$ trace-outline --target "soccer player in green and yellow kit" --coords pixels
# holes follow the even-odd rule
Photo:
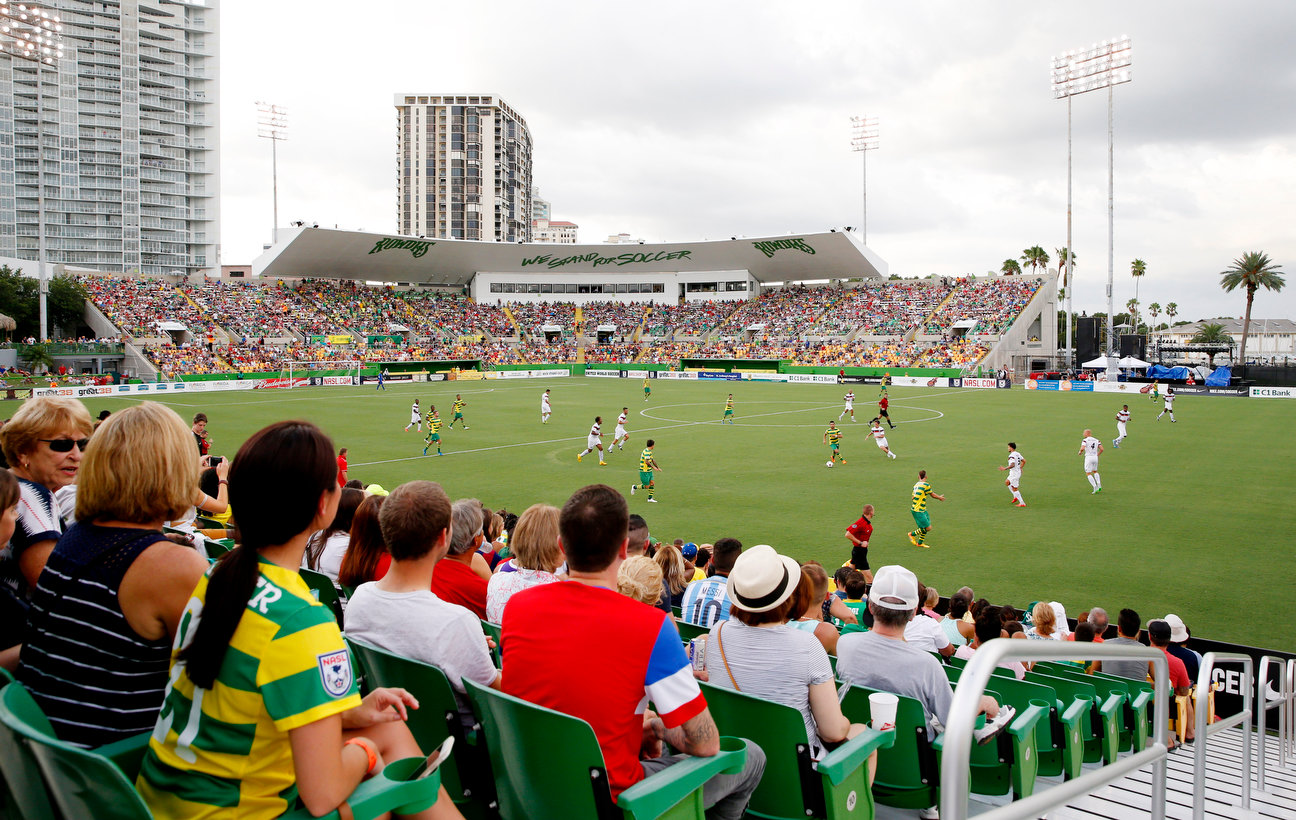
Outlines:
[[[722,420],[722,424],[726,421],[732,425],[733,424],[734,408],[734,403],[733,394],[730,393],[727,399]]]
[[[935,493],[926,479],[926,470],[919,470],[919,480],[913,487],[911,512],[918,528],[908,533],[909,540],[916,546],[926,548],[925,539],[931,528],[930,518],[926,508],[928,497],[943,501],[945,497]]]
[[[438,452],[435,455],[442,456],[439,431],[442,425],[442,421],[434,405],[429,405],[429,409],[426,418],[428,432],[425,442],[424,455],[428,455],[428,450],[434,443]]]
[[[830,419],[828,423],[828,429],[824,432],[823,440],[825,444],[829,444],[831,448],[829,466],[831,466],[840,457],[839,448],[842,437],[842,431],[835,426],[835,421]],[[846,459],[843,457],[840,458],[842,465],[846,464]]]
[[[460,394],[456,394],[455,400],[452,406],[452,418],[447,426],[447,429],[452,428],[455,421],[460,421],[464,430],[469,429],[464,418],[462,411],[467,402],[462,399]]]
[[[649,379],[646,375],[643,381],[643,390],[645,398],[645,402],[647,402],[651,393],[651,390],[649,382]]]
[[[646,443],[646,447],[641,453],[639,468],[640,474],[640,483],[631,485],[630,490],[632,497],[640,487],[648,490],[648,502],[657,503],[653,496],[655,490],[654,471],[662,469],[655,459],[653,452],[655,441],[649,438]]]

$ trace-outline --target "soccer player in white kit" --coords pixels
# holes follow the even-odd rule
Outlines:
[[[605,467],[606,463],[603,458],[603,447],[601,441],[602,436],[601,431],[601,415],[595,418],[595,420],[588,435],[587,442],[587,448],[577,456],[578,463],[582,460],[584,455],[588,454],[596,449],[599,451],[599,465]]]
[[[546,389],[542,396],[541,405],[542,423],[548,424],[547,423],[551,415],[550,390]]]
[[[896,455],[889,450],[889,446],[887,441],[885,428],[881,424],[880,417],[875,417],[871,422],[871,432],[875,440],[878,447],[891,459],[895,459]]]
[[[624,427],[628,418],[628,408],[624,406],[622,411],[618,417],[614,433],[614,440],[612,444],[618,447],[618,450],[624,450],[624,443],[628,442],[628,433]],[[608,450],[611,452],[611,445]]]
[[[1091,429],[1085,429],[1084,434],[1078,454],[1084,453],[1084,468],[1087,478],[1093,489],[1091,494],[1096,494],[1102,491],[1101,481],[1098,470],[1099,457],[1103,451],[1103,444],[1093,436]]]
[[[853,404],[855,396],[852,390],[844,396],[845,407],[840,415],[838,420],[841,420],[845,415],[849,414],[853,423],[855,420],[855,416],[853,408]]]
[[[1122,440],[1127,437],[1127,431],[1126,426],[1130,419],[1131,415],[1127,404],[1125,404],[1115,417],[1117,422],[1118,436],[1113,442],[1115,448],[1119,448]]]
[[[1175,396],[1172,388],[1167,388],[1164,398],[1164,406],[1162,412],[1155,418],[1158,420],[1168,413],[1172,423],[1176,422],[1173,411],[1173,404]]]
[[[1009,474],[1005,481],[1005,485],[1009,487],[1012,494],[1014,506],[1023,507],[1027,506],[1021,496],[1019,487],[1022,468],[1026,459],[1017,451],[1015,442],[1008,442],[1009,453],[1007,465],[998,467],[1000,471],[1007,470]]]
[[[409,424],[405,426],[404,431],[408,432],[411,427],[416,427],[419,432],[421,432],[422,422],[422,418],[420,413],[419,400],[415,399],[411,408],[411,416]]]

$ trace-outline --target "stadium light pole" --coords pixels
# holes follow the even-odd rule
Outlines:
[[[863,175],[862,182],[863,209],[861,226],[861,240],[867,245],[867,152],[879,148],[879,122],[877,117],[857,116],[851,116],[852,134],[851,146],[853,151],[860,153],[862,160]]]
[[[272,243],[277,244],[278,236],[277,193],[277,142],[286,140],[288,123],[286,107],[266,102],[258,101],[258,137],[270,140],[272,145],[273,224],[272,229]]]
[[[1108,377],[1113,377],[1117,369],[1112,355],[1114,271],[1114,162],[1113,87],[1130,81],[1131,47],[1128,34],[1119,38],[1103,41],[1087,48],[1070,51],[1053,58],[1051,69],[1052,87],[1055,99],[1067,98],[1068,108],[1067,222],[1067,366],[1073,363],[1072,329],[1072,301],[1075,286],[1071,258],[1073,252],[1072,235],[1072,161],[1071,138],[1071,97],[1105,88],[1108,93],[1108,225],[1107,343]]]
[[[8,0],[0,0],[0,52],[12,58],[28,61],[35,65],[37,98],[36,111],[37,172],[38,268],[39,342],[44,342],[48,337],[48,279],[44,211],[43,79],[42,74],[45,66],[54,67],[63,56],[61,17],[56,12],[31,3],[13,3]]]

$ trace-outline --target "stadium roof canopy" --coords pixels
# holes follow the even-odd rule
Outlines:
[[[422,238],[318,228],[295,228],[280,232],[282,240],[252,262],[253,275],[278,278],[324,278],[457,286],[467,286],[478,272],[535,275],[539,280],[552,273],[597,274],[611,279],[624,274],[746,271],[759,282],[768,282],[887,277],[888,264],[865,246],[854,233],[843,231],[769,237],[747,237],[728,240],[656,244],[608,244],[500,243]]]

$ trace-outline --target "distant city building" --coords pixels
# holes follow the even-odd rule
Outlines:
[[[1250,322],[1246,353],[1249,360],[1277,358],[1283,360],[1296,358],[1296,323],[1288,319],[1260,319],[1252,318]],[[1165,344],[1188,344],[1206,323],[1223,325],[1223,331],[1240,347],[1242,332],[1242,320],[1231,318],[1214,318],[1177,326],[1152,333],[1153,339]],[[1207,356],[1203,355],[1190,357],[1205,360]]]
[[[532,140],[525,120],[501,99],[491,95],[418,95],[400,94],[395,96],[398,134],[397,231],[403,235],[505,242],[531,240],[532,208]]]
[[[576,244],[578,226],[574,223],[566,221],[557,221],[543,219],[532,221],[532,241],[545,243]]]
[[[199,4],[176,0],[140,0],[128,3],[61,0],[53,4],[61,18],[64,56],[56,65],[40,67],[41,89],[37,88],[37,64],[7,55],[0,56],[0,147],[0,174],[0,255],[35,260],[38,252],[37,161],[44,168],[46,257],[48,263],[102,271],[154,274],[216,270],[219,265],[219,0]],[[38,148],[38,105],[44,122]]]
[[[610,235],[605,241],[606,244],[644,244],[644,240],[640,238],[634,238],[631,234],[625,233],[621,233],[614,235]]]
[[[540,197],[539,187],[535,187],[532,192],[532,221],[547,220],[551,219],[551,206],[550,202]]]

